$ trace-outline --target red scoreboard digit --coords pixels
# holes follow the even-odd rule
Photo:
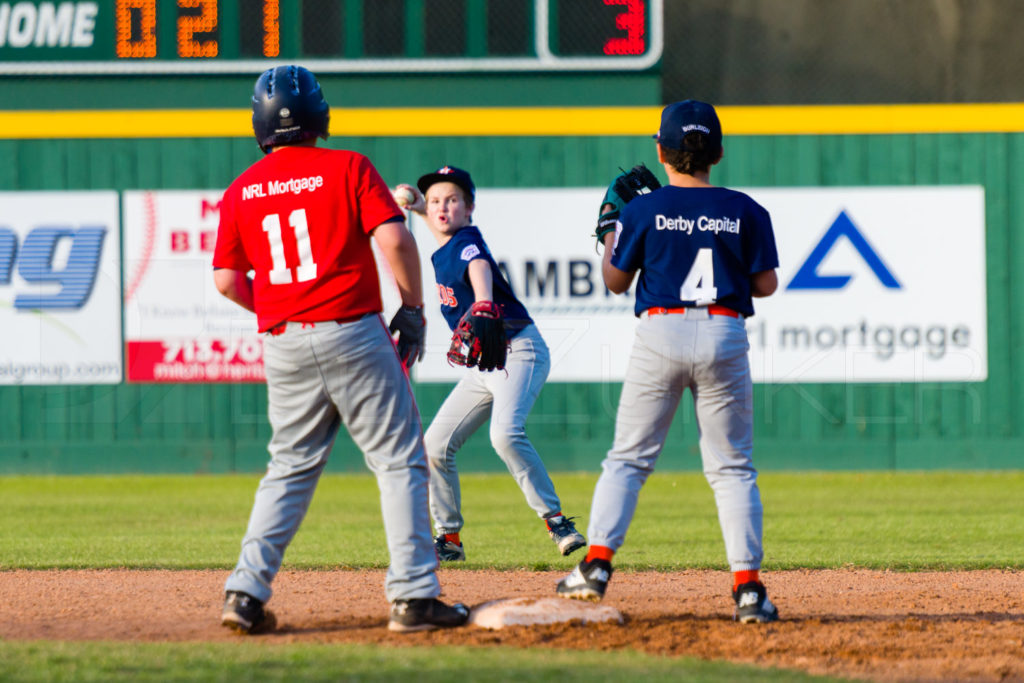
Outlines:
[[[604,55],[642,55],[646,50],[646,38],[645,33],[646,23],[645,14],[647,9],[645,0],[603,0],[605,5],[625,5],[625,10],[615,18],[615,28],[626,33],[625,37],[619,37],[609,38],[604,45]]]

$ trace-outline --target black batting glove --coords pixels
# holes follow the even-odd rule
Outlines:
[[[402,305],[393,317],[389,325],[389,331],[393,334],[398,332],[397,351],[406,369],[410,369],[417,360],[422,360],[425,350],[425,333],[426,323],[422,306],[408,306]]]

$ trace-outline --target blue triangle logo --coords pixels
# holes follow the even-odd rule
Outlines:
[[[841,237],[846,237],[885,287],[892,289],[900,289],[901,285],[892,274],[875,251],[850,219],[846,212],[842,211],[827,231],[787,286],[787,290],[800,289],[840,289],[846,286],[853,277],[849,275],[822,275],[817,272],[822,262]]]

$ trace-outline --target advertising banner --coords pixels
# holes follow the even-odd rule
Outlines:
[[[0,324],[4,341],[0,345],[0,384],[60,385],[65,384],[114,384],[122,381],[122,359],[118,200],[116,192],[0,192]]]
[[[978,382],[987,379],[987,332],[984,189],[979,186],[946,186],[938,187],[893,187],[758,189],[748,192],[772,214],[780,256],[779,291],[772,297],[755,301],[757,315],[747,321],[753,375],[758,381],[782,383],[831,382]]]
[[[221,191],[131,191],[123,193],[125,281],[124,287],[127,378],[129,382],[259,382],[264,380],[261,340],[254,315],[220,295],[213,283],[212,256],[216,239]]]
[[[754,300],[756,315],[747,320],[753,379],[762,383],[983,381],[987,376],[987,339],[984,190],[977,186],[920,187],[753,188],[745,190],[771,212],[780,256],[779,289],[772,297]],[[552,381],[622,381],[635,331],[632,292],[614,296],[604,286],[592,234],[604,188],[567,189],[479,189],[473,218],[515,291],[530,312],[552,352]],[[444,358],[451,332],[440,314],[437,293],[427,292],[428,355],[414,376],[420,381],[455,382],[463,370],[449,367]],[[423,222],[411,220],[420,247],[425,282],[434,282],[430,255],[438,246]]]
[[[125,323],[127,346],[128,382],[264,382],[262,335],[257,332],[256,316],[221,295],[214,286],[212,260],[218,224],[221,191],[132,191],[123,193],[125,233]],[[393,314],[399,305],[397,286],[383,264],[380,270],[385,315]],[[378,254],[378,264],[384,263]]]

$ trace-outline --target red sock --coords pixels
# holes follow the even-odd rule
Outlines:
[[[734,572],[734,583],[733,590],[737,589],[739,586],[749,582],[755,582],[759,583],[759,570],[745,570]]]
[[[604,560],[610,562],[615,554],[615,551],[605,546],[591,545],[589,548],[585,561],[590,562],[591,560],[598,559]]]
[[[445,534],[445,540],[449,542],[454,543],[461,546],[460,536],[459,538],[459,533],[453,533],[451,534]]]

